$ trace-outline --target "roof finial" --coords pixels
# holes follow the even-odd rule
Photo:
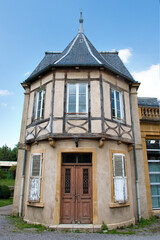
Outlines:
[[[82,13],[82,9],[81,9],[79,22],[80,24],[79,29],[79,33],[83,33],[83,22]]]

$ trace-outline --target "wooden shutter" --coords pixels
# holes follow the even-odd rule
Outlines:
[[[34,154],[32,155],[31,164],[31,172],[30,177],[29,194],[29,201],[39,202],[40,201],[40,197],[41,181],[41,177],[42,161],[42,154]]]
[[[115,202],[123,203],[127,201],[127,181],[126,177],[125,162],[125,156],[122,154],[113,154],[113,173],[114,191],[114,196]]]

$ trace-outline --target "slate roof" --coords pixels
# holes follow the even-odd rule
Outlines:
[[[29,82],[31,81],[40,74],[48,70],[52,67],[77,67],[75,66],[81,67],[79,66],[88,67],[103,67],[115,73],[124,77],[130,81],[135,82],[135,81],[129,72],[126,68],[121,60],[118,55],[118,52],[98,52],[96,49],[88,39],[83,32],[82,22],[80,22],[80,26],[81,30],[76,36],[68,45],[64,50],[63,52],[46,52],[44,57],[40,63],[32,73],[26,80],[25,82]]]
[[[156,98],[142,97],[138,97],[138,105],[141,106],[156,107],[160,107],[160,100],[159,100]]]

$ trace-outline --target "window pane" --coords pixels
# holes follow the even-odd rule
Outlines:
[[[111,93],[111,98],[114,99],[114,90],[112,88]]]
[[[120,97],[119,96],[120,94],[117,90],[116,93],[116,101],[120,101]]]
[[[86,94],[86,84],[79,84],[79,94]]]
[[[151,195],[160,195],[160,185],[151,185]]]
[[[32,166],[32,176],[40,176],[40,166],[41,156],[39,155],[33,155]]]
[[[31,179],[30,177],[30,181],[29,194],[29,200],[32,201],[39,201],[40,199],[40,189],[41,183],[40,178],[35,179],[37,178],[35,178]]]
[[[68,108],[69,113],[75,113],[76,111],[76,105],[74,104],[69,104],[69,110]]]
[[[69,84],[69,94],[76,94],[76,84]]]
[[[79,104],[86,104],[86,95],[79,95]]]
[[[149,163],[149,172],[160,172],[160,163],[156,163],[152,162],[154,163]]]
[[[160,174],[150,174],[150,183],[160,183]]]
[[[65,153],[67,154],[62,154],[62,163],[76,163],[76,154],[71,154]]]
[[[112,116],[115,117],[115,109],[113,107],[112,112]]]
[[[78,154],[78,163],[92,163],[92,154],[90,153],[83,153],[85,154],[81,153],[83,154]]]
[[[122,155],[114,155],[114,175],[115,177],[119,176],[123,176],[122,161]]]
[[[160,197],[152,197],[152,207],[155,208],[160,208]]]
[[[69,104],[72,103],[76,104],[76,95],[70,95],[69,98]]]
[[[117,114],[117,118],[121,119],[121,113],[118,109]]]
[[[81,113],[85,113],[86,111],[86,105],[79,105],[79,112]]]

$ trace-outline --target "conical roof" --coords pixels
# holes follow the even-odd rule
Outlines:
[[[111,71],[122,76],[131,81],[134,81],[134,79],[126,68],[121,60],[118,55],[118,52],[98,52],[96,49],[88,39],[85,35],[83,31],[83,23],[82,12],[81,15],[79,22],[80,22],[79,32],[76,36],[68,45],[64,50],[63,52],[46,52],[45,56],[38,66],[36,68],[25,82],[29,82],[39,75],[48,70],[52,67],[82,67],[80,66],[87,67],[103,67],[110,70]]]

